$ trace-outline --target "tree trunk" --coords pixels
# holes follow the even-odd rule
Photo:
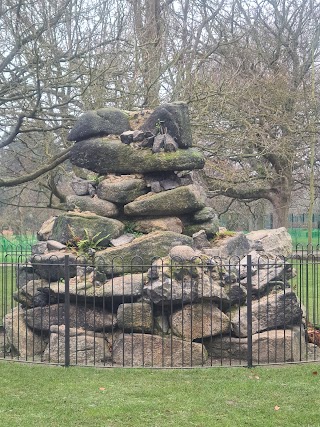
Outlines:
[[[273,194],[269,201],[272,203],[273,209],[273,228],[285,227],[288,228],[288,221],[289,211],[291,196],[291,192],[287,191],[277,191],[277,193]]]

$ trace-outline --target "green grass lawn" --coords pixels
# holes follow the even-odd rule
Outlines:
[[[230,427],[250,426],[255,427],[295,427],[318,427],[320,422],[319,394],[320,382],[320,364],[309,364],[280,367],[261,367],[250,370],[245,368],[221,368],[182,370],[114,369],[72,368],[51,367],[26,365],[17,363],[0,362],[1,381],[0,394],[0,426],[39,427],[87,427],[163,427],[167,426]]]
[[[296,271],[296,276],[291,281],[292,288],[295,290],[308,315],[308,321],[316,326],[320,326],[320,262],[309,258],[308,263],[304,260],[292,260],[292,264]]]

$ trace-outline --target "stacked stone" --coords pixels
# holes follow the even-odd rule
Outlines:
[[[14,297],[23,307],[17,308],[5,318],[7,337],[12,349],[17,348],[21,335],[33,343],[19,350],[21,356],[33,356],[34,351],[44,360],[64,362],[65,317],[64,255],[69,254],[70,327],[71,363],[98,363],[131,366],[190,366],[213,364],[215,359],[246,359],[247,343],[247,254],[252,256],[253,323],[252,327],[254,360],[260,362],[280,362],[299,359],[304,337],[304,328],[300,303],[287,282],[293,273],[284,262],[271,266],[269,261],[275,262],[277,255],[290,255],[291,239],[285,229],[249,235],[240,234],[215,242],[210,241],[219,228],[212,209],[207,207],[201,189],[193,180],[191,172],[204,167],[204,158],[192,145],[187,107],[184,103],[165,104],[152,112],[129,115],[121,111],[109,108],[83,114],[70,133],[69,139],[76,141],[71,151],[70,161],[82,174],[73,184],[75,194],[67,198],[69,212],[50,219],[39,232],[40,242],[32,248],[34,256],[27,267],[25,282]],[[67,247],[88,236],[95,237],[102,249],[90,254],[89,265],[81,266],[82,260]],[[227,261],[234,256],[238,257],[231,266]],[[96,179],[87,179],[92,171]],[[269,260],[263,268],[262,259]]]
[[[187,106],[183,103],[172,103],[160,107],[145,119],[138,113],[131,115],[131,123],[127,114],[119,110],[104,109],[84,114],[70,132],[69,139],[77,142],[70,152],[70,160],[73,165],[95,172],[98,176],[96,184],[86,181],[78,181],[77,194],[67,198],[68,207],[82,211],[90,211],[104,217],[117,218],[125,225],[125,229],[133,232],[146,234],[158,230],[190,235],[204,228],[210,238],[219,230],[212,208],[206,208],[205,197],[199,186],[194,183],[191,171],[204,168],[204,156],[193,147]],[[112,238],[118,237],[123,230],[119,229],[117,233],[111,232]],[[132,126],[136,126],[140,115],[139,129],[129,130]]]

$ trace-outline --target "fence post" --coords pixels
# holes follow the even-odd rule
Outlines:
[[[250,368],[252,367],[252,260],[251,255],[247,255],[247,367]]]
[[[65,355],[64,366],[66,367],[70,366],[70,298],[69,281],[70,277],[69,262],[69,255],[65,255],[64,262],[64,269],[65,291],[65,299],[64,303],[65,319]]]

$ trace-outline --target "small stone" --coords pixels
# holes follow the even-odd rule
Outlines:
[[[75,180],[74,179],[71,183],[71,186],[76,195],[81,196],[83,196],[89,194],[89,182],[85,180],[79,179]]]
[[[164,151],[167,152],[174,152],[179,148],[177,143],[175,141],[169,134],[165,134],[164,143]]]
[[[135,130],[134,132],[133,130],[133,142],[142,142],[145,138],[145,133],[143,131],[139,130]]]
[[[181,246],[176,246],[171,249],[169,253],[171,259],[176,260],[183,262],[188,261],[192,261],[197,255],[197,254],[190,246],[184,245],[179,245]]]
[[[129,234],[124,234],[119,237],[115,239],[111,239],[110,241],[111,245],[115,247],[119,246],[132,242],[135,238],[136,237],[132,234],[128,233]]]
[[[132,143],[133,141],[134,136],[134,132],[132,131],[124,131],[120,136],[120,138],[121,142],[128,145]]]
[[[157,135],[154,139],[153,147],[152,148],[152,152],[154,153],[158,153],[162,150],[164,149],[165,139],[165,135],[161,134],[159,135]]]
[[[193,244],[194,248],[198,249],[209,248],[211,247],[211,245],[207,238],[207,234],[206,234],[205,230],[201,230],[198,232],[193,234],[192,236],[193,240]]]

